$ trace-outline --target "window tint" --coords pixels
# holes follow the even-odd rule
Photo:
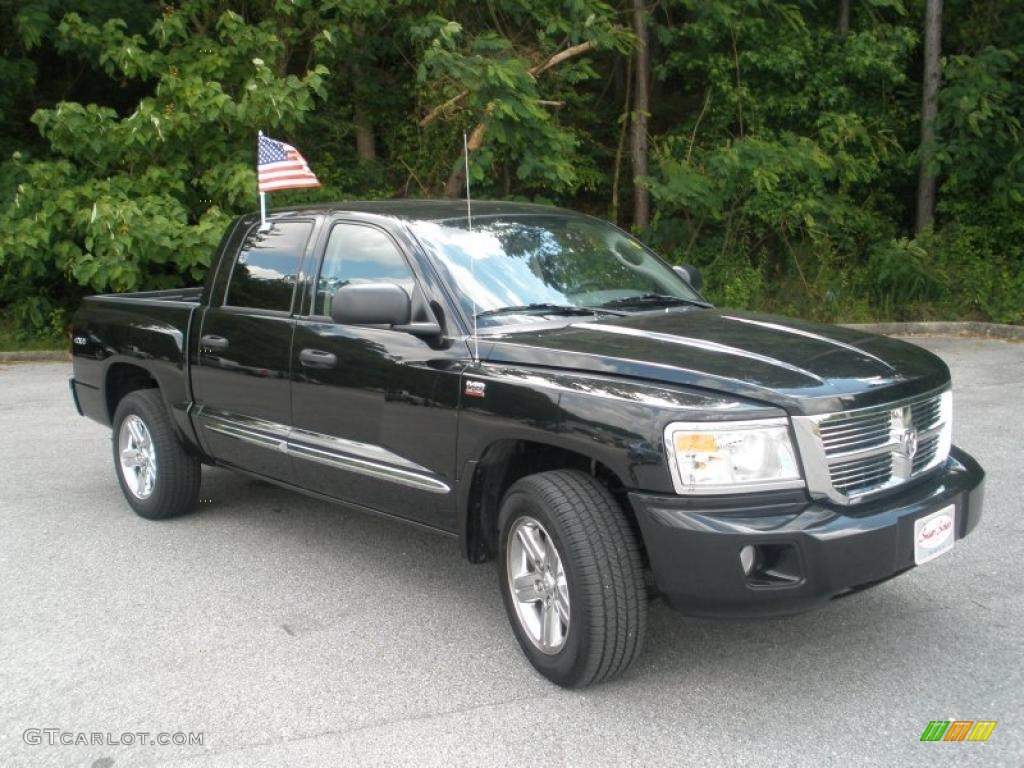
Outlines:
[[[401,253],[390,238],[380,230],[366,226],[342,224],[334,227],[330,235],[317,283],[317,288],[313,315],[330,315],[334,292],[340,287],[349,283],[388,282],[399,284],[411,294],[414,282],[412,273]]]
[[[255,230],[245,240],[237,258],[230,281],[226,301],[226,305],[285,311],[290,309],[294,287],[298,277],[299,263],[312,229],[312,224],[307,222],[278,222],[270,230],[262,232]]]

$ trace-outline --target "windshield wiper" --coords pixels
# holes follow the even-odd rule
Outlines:
[[[654,306],[687,305],[707,308],[711,305],[701,301],[664,294],[654,293],[647,293],[638,295],[611,300],[600,305],[603,308],[638,306]]]
[[[503,314],[526,313],[556,314],[565,315],[576,315],[581,314],[592,315],[599,310],[571,305],[564,305],[552,303],[530,303],[532,304],[508,306],[486,310],[477,313],[476,317],[491,316]]]

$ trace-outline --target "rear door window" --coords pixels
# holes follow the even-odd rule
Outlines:
[[[300,261],[313,228],[312,222],[276,222],[271,229],[264,231],[255,230],[249,234],[239,251],[232,272],[224,305],[230,306],[288,312],[291,308],[293,296],[299,277]]]

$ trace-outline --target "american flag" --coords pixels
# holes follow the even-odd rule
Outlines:
[[[315,187],[319,187],[320,183],[300,153],[290,145],[265,136],[261,133],[258,138],[257,159],[258,181],[258,191],[262,193],[286,189]]]

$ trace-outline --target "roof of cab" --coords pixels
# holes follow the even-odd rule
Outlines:
[[[402,199],[378,201],[344,201],[319,203],[269,211],[268,218],[282,218],[299,214],[338,214],[347,212],[389,217],[412,221],[436,221],[466,218],[467,204],[465,200],[441,200]],[[580,216],[577,212],[552,206],[531,203],[496,201],[480,201],[472,200],[472,214],[474,218],[479,217],[508,215],[553,214],[571,216]]]

